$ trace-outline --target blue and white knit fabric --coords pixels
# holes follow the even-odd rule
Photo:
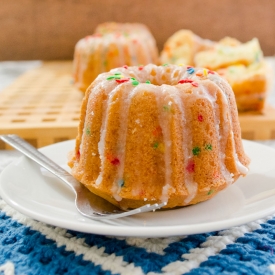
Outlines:
[[[187,274],[191,275],[222,274],[260,274],[275,274],[275,217],[271,216],[245,225],[221,231],[185,236],[162,238],[127,238],[104,236],[82,233],[51,226],[29,218],[17,212],[0,199],[0,274],[8,275],[19,274],[42,274],[70,274],[75,275],[79,274],[106,275],[116,274],[131,275],[140,275],[145,274],[152,275],[159,274],[174,275]]]
[[[275,243],[275,218],[269,217],[241,226],[221,231],[195,235],[163,238],[122,238],[82,233],[51,226],[31,219],[19,213],[7,205],[4,201],[0,200],[0,272],[6,275],[19,274],[96,274],[100,275],[121,274],[129,275],[156,274],[193,274],[275,274],[275,257],[274,253]]]

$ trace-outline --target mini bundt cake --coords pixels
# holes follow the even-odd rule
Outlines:
[[[260,112],[263,110],[268,89],[270,76],[270,69],[268,65],[264,60],[263,55],[258,39],[255,38],[245,43],[242,43],[236,39],[230,37],[226,37],[217,42],[206,40],[201,38],[190,31],[186,30],[182,30],[177,32],[168,39],[161,54],[161,61],[176,64],[194,65],[196,67],[201,67],[216,71],[226,78],[233,90],[237,104],[238,111],[255,111]]]
[[[262,61],[263,62],[257,62],[247,66],[241,64],[237,65],[233,65],[222,69],[218,69],[217,72],[228,81],[234,91],[238,110],[241,112],[246,111],[259,111],[263,110],[270,84],[271,70],[269,66],[266,62]]]
[[[202,51],[196,54],[194,61],[195,65],[199,67],[204,67],[213,70],[215,70],[233,65],[242,64],[246,66],[258,61],[262,60],[263,56],[258,40],[255,38],[245,43],[235,43],[235,45],[224,43],[226,41],[222,40],[221,43],[217,43],[213,49]]]
[[[85,185],[90,191],[123,208],[135,208],[147,203],[166,202],[169,208],[194,204],[209,199],[243,175],[247,174],[249,161],[243,149],[236,105],[234,95],[229,84],[215,72],[204,69],[198,69],[191,67],[171,65],[159,66],[151,64],[142,67],[123,67],[114,69],[107,73],[100,74],[88,89],[83,100],[78,135],[76,139],[75,151],[70,156],[69,165],[72,169],[72,175]]]
[[[160,60],[162,64],[169,63],[178,65],[181,64],[190,65],[194,65],[194,58],[197,53],[201,51],[212,49],[214,47],[215,43],[211,41],[206,39],[202,39],[202,38],[194,34],[192,31],[183,29],[178,31],[171,36],[166,42],[160,56]]]
[[[135,65],[143,65],[151,63],[158,64],[158,52],[154,38],[146,26],[138,23],[122,23],[108,22],[99,25],[96,29],[94,34],[81,39],[75,46],[74,59],[74,81],[78,89],[85,91],[91,83],[99,74],[124,65],[134,66]]]
[[[196,66],[202,66],[216,71],[221,75],[226,78],[234,91],[238,110],[241,112],[244,111],[259,111],[263,110],[269,85],[269,79],[270,69],[266,62],[263,58],[263,54],[260,47],[259,41],[255,38],[248,42],[244,43],[240,43],[239,41],[227,38],[219,42],[214,49],[200,52],[195,57],[195,62]]]

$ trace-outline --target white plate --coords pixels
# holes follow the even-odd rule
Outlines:
[[[265,146],[249,141],[244,141],[245,150],[252,160],[249,173],[246,177],[239,179],[236,183],[220,193],[211,200],[188,207],[151,213],[145,213],[126,218],[106,221],[94,221],[81,216],[74,207],[74,196],[71,190],[56,178],[27,158],[23,157],[8,166],[2,173],[0,177],[0,195],[8,204],[20,212],[34,219],[53,225],[78,231],[107,235],[126,236],[137,236],[156,237],[193,234],[220,230],[239,225],[261,218],[275,212],[275,150]],[[42,148],[41,151],[59,164],[69,170],[66,165],[68,152],[74,148],[74,141],[67,141]]]

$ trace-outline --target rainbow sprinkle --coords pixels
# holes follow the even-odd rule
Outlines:
[[[188,79],[181,79],[183,80],[179,80],[178,83],[180,84],[187,83],[191,83],[194,87],[198,87],[198,83],[193,81],[194,80]]]
[[[123,77],[121,73],[122,72],[116,72],[118,73],[114,73],[114,75],[112,75],[106,78],[107,80],[120,79]]]
[[[198,116],[198,121],[203,122],[203,117],[200,113]]]
[[[106,157],[109,162],[114,165],[115,165],[115,166],[120,164],[120,162],[118,158],[113,156],[112,154],[107,153]]]
[[[211,151],[212,149],[212,145],[210,144],[206,144],[205,147],[206,150]]]
[[[111,76],[107,77],[107,80],[110,80],[115,79],[115,76]]]
[[[164,111],[170,111],[170,106],[164,105],[166,106],[163,106]]]
[[[116,82],[120,84],[121,83],[128,82],[129,80],[129,78],[126,78],[122,79],[116,79]]]
[[[153,144],[153,148],[156,149],[159,147],[159,142],[154,142]]]
[[[199,147],[194,147],[192,150],[193,155],[198,156],[200,154],[201,150]]]
[[[76,159],[79,160],[80,160],[80,151],[78,150],[76,154]]]
[[[202,72],[197,72],[196,75],[198,76],[202,76],[203,75]]]
[[[90,128],[86,128],[86,132],[85,130],[86,135],[90,135],[91,133],[91,132]]]
[[[220,175],[218,171],[215,171],[215,173],[213,175],[214,178],[219,178],[219,174]]]
[[[125,182],[124,181],[123,179],[120,179],[118,182],[119,187],[124,187]]]
[[[160,126],[158,126],[152,131],[154,132],[152,132],[155,137],[161,136],[162,132],[162,130]]]
[[[113,75],[115,76],[110,76],[106,79],[108,80],[117,79],[121,79],[122,76],[120,75]]]
[[[191,83],[194,81],[190,79],[181,79],[183,80],[179,80],[178,83],[181,84],[187,83]]]
[[[193,74],[195,71],[193,67],[187,67],[187,71],[189,74]]]
[[[139,80],[138,82],[135,78],[131,77],[133,78],[123,78],[123,74],[122,76],[121,72],[116,72],[118,73],[114,73],[114,75],[112,75],[106,78],[108,80],[114,80],[112,79],[116,80],[116,82],[120,84],[126,82],[127,82],[131,79],[133,81],[131,82],[133,86],[135,86],[139,85]]]
[[[139,85],[139,80],[138,82],[135,78],[135,80],[132,80],[132,85],[135,86]]]
[[[195,164],[193,160],[189,160],[187,166],[186,165],[186,169],[189,173],[193,173],[195,170]]]
[[[148,80],[146,80],[145,82],[146,84],[150,84],[152,83]]]
[[[157,141],[155,142],[154,142],[152,146],[153,146],[154,149],[159,151],[163,153],[165,149],[165,148],[164,144]]]
[[[215,191],[211,189],[212,190],[208,190],[210,191],[206,194],[209,195],[210,195]]]
[[[115,158],[109,162],[112,162],[110,163],[116,166],[120,164],[120,162],[118,158]]]

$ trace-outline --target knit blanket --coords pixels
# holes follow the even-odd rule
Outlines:
[[[187,274],[191,275],[218,274],[275,274],[275,217],[271,216],[240,226],[214,232],[193,235],[162,238],[112,237],[78,232],[48,225],[24,216],[9,206],[0,198],[0,274],[8,275],[19,274],[70,274],[74,275],[79,274],[83,275],[87,274],[104,275],[116,274],[131,275],[152,275],[159,274],[174,275]]]

